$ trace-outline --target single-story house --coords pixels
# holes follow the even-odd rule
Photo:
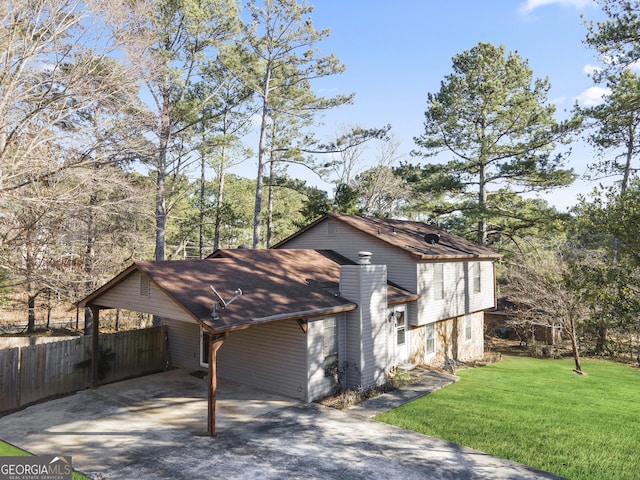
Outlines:
[[[408,363],[431,363],[478,358],[483,354],[483,309],[495,307],[494,261],[499,257],[491,251],[418,222],[384,220],[329,214],[270,250],[222,249],[203,260],[155,261],[136,262],[79,303],[93,310],[94,353],[98,351],[99,310],[116,307],[160,316],[168,329],[169,364],[189,370],[208,368],[210,381],[209,432],[215,435],[215,397],[217,376],[309,402],[331,395],[337,388],[371,387],[384,383],[391,371]]]

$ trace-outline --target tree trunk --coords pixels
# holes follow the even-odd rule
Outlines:
[[[95,244],[97,235],[96,230],[94,208],[97,204],[97,194],[93,191],[90,196],[87,220],[87,240],[85,260],[85,294],[90,294],[93,290],[95,283],[93,278],[94,274]],[[85,307],[84,315],[85,319],[84,335],[91,335],[92,331],[93,314],[90,307]]]
[[[214,230],[214,244],[213,249],[214,251],[220,248],[220,232],[222,220],[222,211],[224,199],[225,175],[227,157],[226,156],[227,151],[225,145],[222,144],[218,172],[218,185],[216,203],[215,223]],[[227,112],[224,113],[223,120],[223,135],[226,139],[227,131]]]
[[[157,162],[157,179],[156,188],[155,211],[156,226],[155,239],[155,261],[161,261],[165,259],[165,249],[166,227],[167,216],[166,203],[166,178],[168,147],[170,142],[171,132],[170,117],[169,113],[170,109],[168,93],[164,95],[162,107],[158,157]]]
[[[256,189],[254,215],[253,244],[254,249],[259,247],[261,226],[261,215],[263,187],[263,179],[265,164],[267,127],[269,120],[269,95],[271,67],[270,63],[267,63],[263,89],[262,100],[263,101],[258,154],[258,166],[256,182]]]
[[[36,317],[35,314],[35,301],[38,293],[32,294],[30,286],[28,286],[28,317],[27,332],[32,334],[35,330]]]
[[[578,373],[583,373],[581,368],[581,364],[579,354],[578,346],[576,329],[575,324],[575,320],[573,317],[573,313],[569,312],[569,333],[572,347],[572,351],[574,359],[575,367],[575,371]]]
[[[157,175],[156,198],[155,215],[156,221],[155,250],[155,254],[154,256],[156,261],[161,261],[165,259],[166,217],[165,190],[166,173],[163,167],[158,166]]]
[[[224,188],[225,180],[224,175],[225,175],[223,166],[220,170],[218,182],[218,187],[216,203],[215,223],[214,230],[214,245],[213,247],[214,251],[220,248],[221,229],[222,219],[222,212],[224,197]],[[224,152],[223,155],[224,158]]]
[[[205,175],[205,157],[203,152],[201,156],[201,161],[199,201],[199,259],[204,259],[204,232],[205,210],[205,184],[206,180]]]
[[[262,219],[261,215],[263,188],[264,162],[265,164],[264,153],[266,142],[265,130],[266,128],[265,122],[267,121],[267,109],[265,104],[263,111],[263,126],[261,126],[259,147],[258,164],[256,183],[255,205],[254,212],[253,239],[253,243],[252,245],[254,249],[259,247],[260,240],[261,224]]]
[[[628,186],[630,176],[631,172],[631,163],[633,158],[635,137],[633,127],[629,126],[629,137],[627,143],[626,160],[621,187],[621,193],[624,194]]]
[[[273,202],[274,188],[273,184],[274,180],[273,165],[271,162],[270,167],[270,177],[268,189],[268,218],[267,229],[266,244],[266,248],[270,248],[271,246],[273,230]]]
[[[51,312],[52,308],[51,303],[51,289],[47,288],[47,312],[46,329],[49,330],[50,328]]]
[[[266,244],[266,248],[270,248],[272,243],[273,231],[274,224],[273,221],[274,185],[275,181],[275,156],[274,147],[276,139],[275,138],[276,134],[275,121],[272,122],[271,137],[271,143],[269,163],[268,212]]]
[[[598,336],[597,337],[595,351],[597,353],[605,353],[607,350],[607,338],[608,330],[606,325],[603,323],[598,326],[597,331]]]
[[[484,160],[479,161],[479,180],[478,203],[480,210],[481,217],[478,223],[477,240],[478,245],[482,246],[486,246],[487,242],[487,229],[486,208],[487,201],[486,194],[486,168]]]

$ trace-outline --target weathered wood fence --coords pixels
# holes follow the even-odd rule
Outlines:
[[[0,413],[14,410],[43,399],[71,393],[91,386],[91,336],[84,336],[56,342],[0,350]],[[100,335],[100,350],[107,360],[107,367],[104,378],[99,381],[103,384],[166,369],[167,364],[167,331],[165,326]]]

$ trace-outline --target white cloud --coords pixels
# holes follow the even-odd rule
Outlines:
[[[583,91],[576,99],[580,105],[589,107],[598,105],[603,103],[603,97],[607,96],[611,94],[611,90],[608,88],[600,87],[596,86],[592,86]]]
[[[603,69],[600,67],[589,64],[585,64],[583,68],[583,73],[584,73],[589,76],[593,74],[601,71]]]
[[[595,6],[596,4],[594,0],[526,0],[519,8],[519,12],[524,15],[528,14],[537,8],[549,5],[559,5],[565,7],[572,7],[578,9],[590,6]]]
[[[586,75],[590,76],[596,73],[602,72],[604,68],[596,65],[587,64],[583,66],[583,71]],[[640,71],[640,59],[626,66],[629,69],[635,71]],[[604,64],[607,66],[611,65],[614,63],[610,57],[603,57],[602,59]]]

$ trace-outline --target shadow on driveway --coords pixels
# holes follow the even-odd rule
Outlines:
[[[19,412],[0,418],[0,437],[35,454],[60,454],[73,456],[73,467],[96,479],[151,479],[158,480],[227,478],[240,479],[404,479],[511,479],[560,478],[531,468],[437,439],[369,420],[366,410],[340,411],[316,404],[306,404],[228,382],[220,382],[217,406],[217,438],[206,436],[206,380],[196,379],[180,369],[83,391],[71,396],[32,406]],[[373,413],[382,407],[376,402]]]

